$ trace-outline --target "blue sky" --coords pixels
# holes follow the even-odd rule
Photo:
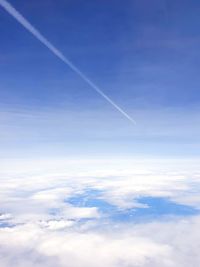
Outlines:
[[[122,102],[123,106],[131,108],[143,105],[155,105],[178,106],[198,104],[198,77],[197,68],[199,53],[198,49],[199,41],[199,10],[200,6],[197,1],[176,1],[152,1],[128,1],[123,5],[118,1],[110,1],[106,5],[97,1],[75,1],[44,1],[40,3],[28,4],[24,1],[18,2],[12,1],[15,7],[27,18],[50,40],[82,70],[117,100]],[[15,101],[19,104],[28,104],[32,106],[59,105],[64,95],[67,100],[78,106],[88,105],[87,101],[90,96],[94,102],[96,97],[84,83],[58,60],[4,11],[1,8],[1,32],[2,36],[1,51],[3,76],[2,83],[6,87],[5,102]],[[9,79],[12,74],[13,80]]]
[[[21,153],[24,157],[39,153],[44,156],[51,154],[52,156],[73,154],[78,155],[88,154],[88,156],[101,154],[105,156],[110,154],[168,156],[195,156],[199,155],[199,88],[198,64],[200,59],[199,48],[199,11],[200,5],[198,1],[160,1],[156,0],[148,1],[127,1],[123,4],[119,1],[102,2],[98,1],[58,1],[29,2],[23,1],[10,1],[14,6],[46,37],[101,88],[104,92],[137,121],[137,126],[132,125],[120,114],[65,65],[60,61],[5,11],[1,8],[0,12],[1,18],[0,68],[1,133],[2,155],[15,156]]]

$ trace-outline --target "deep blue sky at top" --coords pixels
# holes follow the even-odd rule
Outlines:
[[[200,20],[199,16],[200,8],[200,1],[173,0],[145,0],[117,1],[72,0],[16,1],[9,1],[37,28],[92,79],[120,104],[128,109],[140,106],[164,105],[169,106],[198,105],[200,98],[199,87],[200,77],[198,72],[200,57]],[[4,10],[0,9],[1,22],[0,27],[1,36],[0,49],[0,63],[1,103],[22,104],[37,106],[59,105],[65,101],[80,106],[86,106],[89,98],[94,102],[99,101],[99,96],[65,66],[12,18]]]
[[[10,0],[11,4],[20,12],[49,40],[65,55],[135,119],[139,122],[135,128],[119,114],[111,106],[28,32],[15,20],[0,7],[0,98],[1,112],[5,110],[12,110],[17,114],[7,115],[1,115],[1,139],[0,145],[7,151],[14,149],[16,153],[23,148],[29,151],[34,147],[38,152],[43,145],[46,152],[48,146],[52,146],[52,153],[61,149],[91,151],[107,150],[118,153],[133,153],[138,152],[162,154],[198,154],[200,143],[199,137],[200,131],[198,114],[195,109],[199,108],[200,96],[199,86],[200,82],[199,68],[200,62],[200,2],[196,0],[108,0],[44,0],[40,1]],[[31,109],[32,114],[18,116],[17,111]],[[34,111],[50,110],[49,114],[35,116]],[[171,110],[163,115],[160,110]]]

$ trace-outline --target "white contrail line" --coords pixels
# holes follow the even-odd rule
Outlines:
[[[95,84],[83,73],[68,59],[53,45],[34,27],[29,22],[29,21],[22,16],[10,3],[5,0],[0,0],[0,5],[25,28],[31,33],[43,44],[61,60],[66,64],[76,73],[88,84],[99,94],[106,100],[123,115],[130,121],[136,125],[136,121],[132,118],[109,97]]]

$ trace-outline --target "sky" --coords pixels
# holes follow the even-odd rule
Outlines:
[[[199,156],[199,94],[198,90],[199,78],[197,65],[200,58],[199,51],[199,12],[200,4],[196,1],[175,1],[157,0],[127,1],[123,4],[119,1],[102,2],[98,1],[45,1],[41,3],[34,1],[11,1],[10,3],[58,49],[115,102],[136,121],[136,125],[132,125],[114,108],[92,89],[89,85],[53,54],[5,11],[1,7],[0,80],[1,88],[0,92],[1,148],[1,157],[28,157],[37,157],[38,149],[43,157],[49,156],[82,156],[86,154],[90,157],[98,155],[107,155],[112,156],[116,154],[136,156],[140,155],[157,157],[164,156]]]
[[[200,109],[199,76],[198,71],[200,56],[199,48],[200,42],[200,2],[196,0],[129,0],[123,1],[113,0],[107,1],[101,0],[52,0],[34,1],[0,0],[0,221],[0,267],[177,267],[200,266],[199,248],[200,244]],[[23,24],[15,20],[23,17]],[[10,7],[14,8],[13,15],[9,13]]]

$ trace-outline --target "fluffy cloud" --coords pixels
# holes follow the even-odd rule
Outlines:
[[[2,165],[0,177],[1,184],[0,195],[0,266],[5,267],[41,267],[87,267],[93,266],[118,267],[173,267],[200,266],[200,260],[198,250],[200,243],[200,235],[199,230],[200,216],[186,217],[182,216],[166,217],[161,220],[157,218],[152,221],[128,222],[117,222],[105,217],[101,210],[95,202],[88,206],[75,205],[70,199],[86,196],[80,201],[87,201],[87,197],[95,197],[115,207],[119,210],[140,209],[149,209],[148,205],[139,202],[137,198],[146,196],[155,197],[166,197],[175,203],[179,203],[194,207],[199,208],[199,200],[198,195],[200,184],[198,164],[198,160],[185,162],[181,161],[174,162],[157,160],[153,161],[142,161],[125,160],[113,161],[93,160],[77,161],[62,160],[51,162],[42,161],[28,162],[24,161],[12,162]]]
[[[200,257],[198,251],[200,243],[200,235],[199,230],[200,217],[183,220],[160,223],[158,222],[135,225],[112,226],[99,230],[84,230],[68,228],[60,232],[61,228],[51,227],[47,228],[37,224],[30,224],[21,225],[10,228],[4,228],[0,229],[0,253],[1,257],[0,262],[2,267],[9,267],[14,265],[17,267],[28,266],[44,266],[48,267],[53,266],[68,267],[91,267],[89,266],[122,267],[148,267],[152,266],[157,267],[174,267],[199,266],[200,262]]]

